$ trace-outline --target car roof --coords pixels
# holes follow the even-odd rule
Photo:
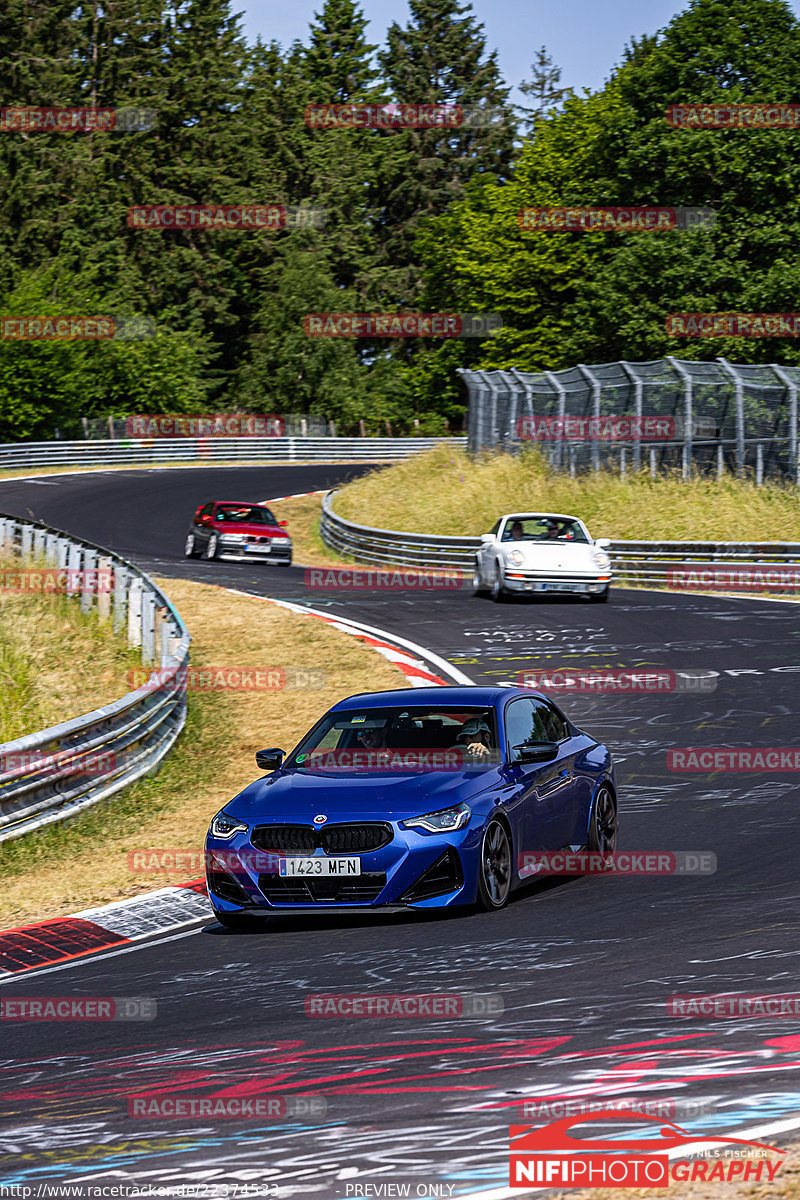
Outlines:
[[[577,521],[583,524],[582,518],[562,513],[556,513],[537,511],[539,512],[524,512],[504,514],[499,520],[517,519],[538,518],[544,517],[557,519]]]
[[[542,696],[542,693],[526,688],[473,685],[447,685],[441,686],[399,689],[357,694],[346,698],[333,705],[331,711],[346,711],[377,707],[415,706],[458,707],[464,706],[495,707],[501,706],[511,695]]]
[[[267,507],[265,502],[234,500],[215,500],[210,503],[219,504],[227,504],[242,507]]]

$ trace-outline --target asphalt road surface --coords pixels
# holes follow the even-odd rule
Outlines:
[[[794,773],[681,773],[666,769],[669,748],[697,746],[788,747],[796,743],[800,628],[793,603],[614,589],[608,606],[569,599],[496,603],[461,592],[335,592],[306,587],[302,564],[288,569],[182,559],[183,538],[193,509],[213,496],[261,499],[336,485],[364,467],[311,466],[106,472],[0,483],[0,511],[43,521],[116,550],[153,573],[213,582],[291,600],[397,633],[438,653],[476,682],[512,682],[526,669],[655,667],[711,673],[714,691],[560,696],[571,717],[614,748],[620,792],[621,847],[633,850],[681,850],[716,854],[715,874],[559,879],[532,883],[498,914],[280,918],[253,932],[229,932],[214,923],[5,984],[2,995],[145,996],[158,1002],[155,1021],[5,1026],[2,1035],[2,1182],[152,1185],[230,1186],[230,1194],[332,1197],[405,1194],[375,1188],[388,1183],[413,1196],[456,1196],[500,1189],[508,1182],[508,1124],[534,1118],[519,1106],[577,1097],[658,1099],[684,1128],[711,1136],[751,1129],[798,1113],[800,1030],[797,1018],[681,1018],[667,1015],[667,997],[676,994],[798,992],[798,782]],[[462,1018],[310,1018],[303,1005],[313,993],[435,993],[499,994],[503,1014]],[[156,1093],[194,1097],[324,1097],[326,1116],[275,1115],[249,1120],[129,1116],[128,1100]]]

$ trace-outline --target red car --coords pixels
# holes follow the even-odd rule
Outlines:
[[[289,534],[285,532],[286,522],[277,520],[272,512],[263,504],[249,502],[213,501],[199,507],[194,515],[185,543],[185,556],[191,557],[201,554],[205,559],[225,558],[248,559],[288,566],[292,559],[292,543]]]

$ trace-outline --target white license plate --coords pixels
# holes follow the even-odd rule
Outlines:
[[[361,874],[361,862],[359,858],[348,857],[344,858],[316,857],[279,858],[279,876],[357,876]]]
[[[540,591],[565,592],[581,592],[586,591],[587,585],[583,584],[574,584],[547,582],[534,584],[535,590]]]
[[[266,544],[246,544],[244,548],[245,551],[263,553],[267,553],[271,551],[271,546]]]

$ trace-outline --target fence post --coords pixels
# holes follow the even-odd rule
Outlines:
[[[128,568],[118,563],[114,573],[113,614],[113,633],[119,633],[125,625],[127,610],[128,576]]]
[[[31,526],[26,524],[21,524],[21,531],[20,550],[22,558],[27,558],[31,554],[33,543],[33,530]]]
[[[637,422],[635,434],[633,440],[632,462],[634,471],[641,470],[641,420],[643,412],[643,381],[635,372],[629,362],[620,359],[620,364],[625,372],[634,384],[634,411]]]
[[[592,385],[592,416],[599,423],[601,404],[601,383],[585,364],[578,364],[577,368]],[[598,471],[600,467],[600,454],[598,438],[596,436],[591,445],[591,461],[593,470]]]
[[[620,475],[621,479],[625,479],[626,475],[626,450],[623,446],[620,450]]]
[[[154,660],[155,638],[155,601],[152,591],[148,588],[143,588],[141,608],[141,632],[142,660],[145,665],[152,665]]]
[[[92,608],[93,597],[96,587],[97,554],[95,550],[85,549],[82,556],[83,562],[83,568],[80,583],[81,598],[80,603],[81,612],[85,614],[90,612]]]
[[[717,479],[721,480],[724,473],[724,446],[720,440],[717,447]]]
[[[657,476],[656,463],[656,451],[654,447],[650,447],[649,454],[651,479],[655,480]]]
[[[81,549],[78,545],[67,542],[67,571],[66,594],[70,596],[74,595],[79,591],[80,585],[80,571]]]
[[[759,442],[756,447],[756,470],[755,481],[757,487],[763,485],[764,465],[763,444]]]
[[[111,605],[111,586],[113,575],[112,559],[107,556],[101,556],[98,560],[97,591],[97,606],[99,619],[104,621],[109,618]]]
[[[667,361],[683,381],[684,385],[684,428],[681,460],[682,464],[682,477],[685,481],[690,476],[693,450],[693,401],[692,378],[690,374],[680,362],[673,356],[665,356]]]
[[[569,471],[570,477],[576,477],[576,449],[573,445],[569,445],[568,449],[569,459]]]
[[[559,468],[563,465],[564,435],[564,425],[566,405],[566,390],[556,374],[545,370],[543,373],[545,377],[556,392],[558,399],[558,404],[557,415],[560,422],[560,427],[561,433],[556,445],[556,461]]]
[[[746,458],[743,385],[743,381],[733,365],[721,356],[718,361],[723,369],[733,379],[735,387],[736,427],[736,474],[740,477],[744,475]]]
[[[128,590],[127,616],[128,630],[128,643],[131,648],[139,648],[142,643],[142,605],[143,583],[141,579],[134,577],[130,582]]]
[[[794,482],[800,484],[800,460],[798,456],[798,387],[787,373],[780,367],[774,364],[770,364],[770,368],[788,390],[788,441],[789,445],[788,462],[788,476]]]

